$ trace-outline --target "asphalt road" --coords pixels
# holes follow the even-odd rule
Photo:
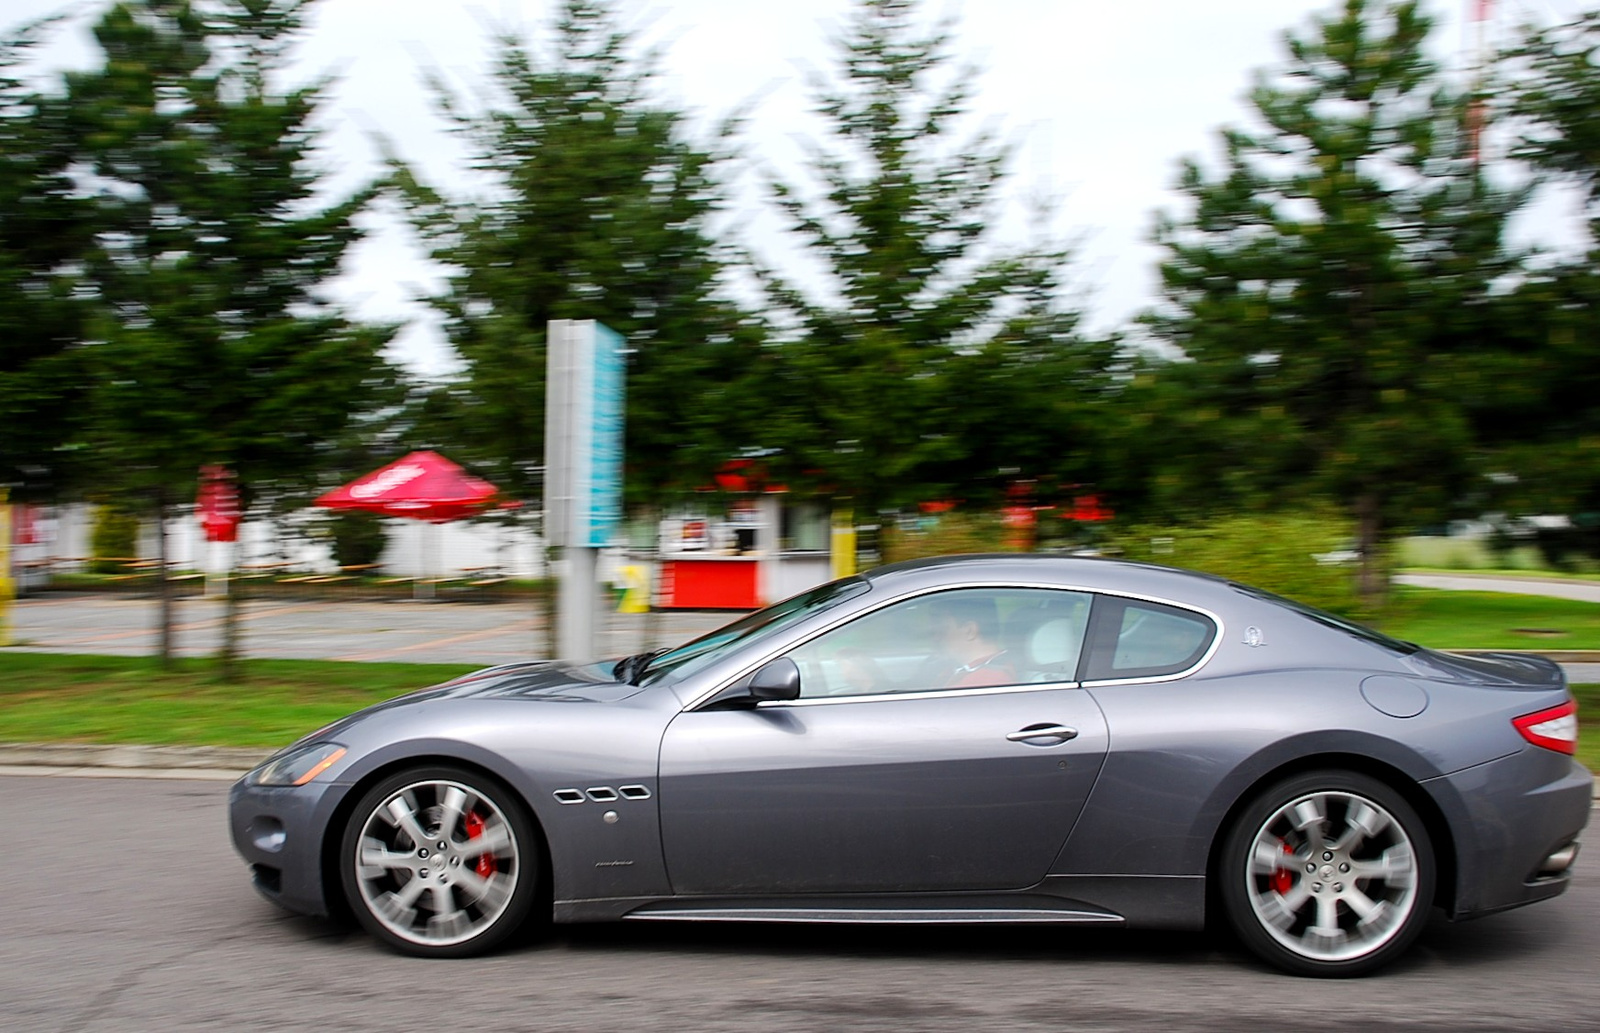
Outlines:
[[[1530,577],[1523,578],[1500,575],[1469,574],[1399,574],[1393,579],[1396,583],[1421,587],[1455,590],[1466,590],[1535,595],[1591,602],[1600,602],[1600,582]]]
[[[1173,1030],[1216,1031],[1345,1028],[1365,1031],[1600,1030],[1600,882],[1580,860],[1577,882],[1562,899],[1457,926],[1436,920],[1406,959],[1380,976],[1354,982],[1301,980],[1262,968],[1228,944],[1197,934],[1078,932],[1038,928],[701,926],[648,923],[559,928],[544,938],[485,959],[432,963],[396,956],[342,926],[286,916],[256,896],[225,835],[225,785],[201,782],[0,777],[0,827],[12,833],[0,856],[0,882],[10,893],[0,940],[0,1030],[22,1033],[120,1033],[262,1029],[353,1032],[405,1030],[627,1030],[762,1031]]]
[[[550,639],[543,616],[531,602],[509,603],[250,600],[241,607],[241,649],[247,657],[492,664],[549,656]],[[159,607],[153,598],[82,594],[51,594],[22,599],[11,610],[16,649],[45,652],[148,656],[158,649]],[[604,614],[597,627],[598,656],[618,656],[681,642],[737,618],[738,612],[669,612],[640,615]],[[214,656],[221,640],[223,601],[217,598],[192,597],[176,600],[174,635],[178,656]]]

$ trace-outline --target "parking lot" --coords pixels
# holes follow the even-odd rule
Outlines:
[[[483,603],[411,601],[365,602],[304,600],[250,600],[241,604],[241,650],[249,657],[489,664],[550,656],[551,638],[545,613],[535,602]],[[11,610],[15,648],[44,652],[150,656],[159,643],[159,608],[155,599],[105,595],[43,595],[18,601]],[[605,613],[599,623],[596,656],[617,656],[681,642],[736,618],[739,613],[694,611],[639,614]],[[217,597],[192,596],[175,600],[174,634],[178,656],[214,655],[220,643],[225,603]]]

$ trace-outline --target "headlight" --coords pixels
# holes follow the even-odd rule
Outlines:
[[[326,742],[314,742],[290,750],[255,769],[246,776],[246,781],[251,784],[270,786],[298,786],[307,784],[328,769],[346,753],[345,747],[336,743]]]

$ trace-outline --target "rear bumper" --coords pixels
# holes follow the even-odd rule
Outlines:
[[[1448,908],[1451,919],[1470,919],[1554,897],[1564,892],[1571,879],[1571,867],[1557,873],[1540,871],[1550,856],[1575,842],[1587,823],[1593,806],[1594,776],[1570,758],[1533,746],[1510,756],[1422,783],[1446,817],[1454,844],[1455,885]]]

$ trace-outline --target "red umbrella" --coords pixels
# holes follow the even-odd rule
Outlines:
[[[336,509],[361,509],[389,516],[425,520],[435,525],[473,515],[489,507],[498,493],[495,485],[469,474],[458,465],[432,451],[417,451],[326,494],[316,500],[316,505]],[[437,542],[431,540],[436,532],[424,534],[424,553],[434,553],[434,558],[424,557],[424,570],[436,567]],[[433,580],[418,580],[415,594],[419,598],[432,598]]]
[[[438,522],[446,522],[473,515],[489,507],[498,493],[495,485],[469,474],[455,463],[432,451],[417,451],[317,498],[315,505],[338,509],[361,509],[385,515]]]

